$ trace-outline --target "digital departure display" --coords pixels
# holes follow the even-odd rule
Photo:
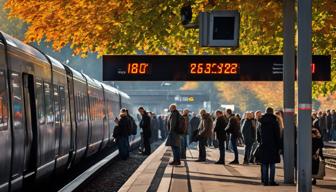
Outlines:
[[[217,55],[213,56],[207,55],[163,55],[159,56],[155,55],[103,55],[103,80],[106,81],[281,81],[283,77],[283,71],[282,56],[278,55],[267,55],[263,56],[253,55],[239,55],[221,56]],[[331,56],[325,56],[317,55],[312,58],[313,62],[311,66],[312,72],[311,74],[314,81],[330,81],[330,72]]]
[[[235,75],[239,73],[239,64],[237,63],[193,63],[189,64],[189,73],[192,74],[198,74],[221,75]]]

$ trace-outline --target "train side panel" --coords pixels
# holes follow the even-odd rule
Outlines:
[[[12,146],[11,145],[11,131],[9,125],[10,116],[9,112],[8,91],[7,72],[7,68],[4,43],[0,39],[0,155],[0,168],[1,172],[0,177],[0,192],[8,191],[9,185],[10,173],[11,151]]]

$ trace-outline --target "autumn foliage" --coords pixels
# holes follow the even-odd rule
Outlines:
[[[191,0],[192,4],[194,20],[200,11],[207,11],[216,9],[239,10],[241,15],[240,44],[239,49],[201,48],[198,44],[198,29],[192,29],[186,30],[181,24],[179,12],[186,0],[50,0],[46,1],[36,0],[8,0],[6,5],[11,17],[17,17],[29,24],[25,36],[27,42],[39,42],[43,41],[52,42],[53,49],[58,50],[69,44],[75,53],[84,56],[89,52],[96,52],[100,55],[107,54],[135,54],[139,50],[147,54],[253,54],[282,54],[283,45],[282,10],[282,0]],[[314,98],[324,94],[329,94],[336,90],[336,66],[335,62],[336,50],[336,2],[332,0],[313,0],[313,54],[332,54],[332,75],[333,81],[326,83],[315,83],[313,88]],[[256,83],[255,86],[247,87],[243,84],[239,94],[244,94],[248,88],[250,94],[278,105],[273,94],[265,95],[266,90],[278,95],[282,86]],[[215,84],[219,91],[231,85],[225,84]],[[188,84],[186,88],[196,86]]]

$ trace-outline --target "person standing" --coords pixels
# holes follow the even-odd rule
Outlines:
[[[242,125],[242,132],[245,145],[244,162],[244,164],[248,165],[251,155],[251,150],[253,145],[256,140],[256,126],[254,122],[253,121],[253,114],[250,112],[249,111],[246,115],[246,117],[243,122]]]
[[[180,150],[181,144],[181,137],[179,133],[178,134],[179,124],[179,120],[181,115],[180,115],[178,110],[177,109],[175,104],[171,104],[169,107],[169,110],[171,113],[169,117],[168,124],[168,132],[169,130],[168,137],[166,142],[166,146],[171,146],[173,154],[173,161],[168,164],[173,165],[180,165],[181,163],[180,161],[181,157],[181,153],[180,155],[181,149]]]
[[[152,142],[156,142],[158,139],[158,133],[159,127],[158,120],[155,113],[151,113],[151,122],[152,138]]]
[[[164,126],[164,119],[163,115],[159,115],[158,119],[158,123],[160,132],[160,139],[162,140],[166,138]]]
[[[227,109],[226,112],[227,118],[229,119],[228,124],[225,130],[228,133],[230,133],[230,140],[232,149],[234,152],[234,160],[229,164],[239,164],[239,158],[238,154],[237,141],[240,135],[240,120],[233,114],[231,109]]]
[[[197,117],[196,113],[193,112],[192,115],[192,117],[190,121],[190,129],[188,130],[189,134],[189,143],[187,144],[193,143],[191,142],[195,141],[195,138],[194,138],[196,134],[194,133],[198,132],[197,129],[198,131],[198,127],[200,123],[200,119],[201,118]]]
[[[280,138],[280,127],[277,118],[274,114],[273,108],[268,107],[266,110],[266,114],[263,115],[260,120],[261,125],[258,131],[258,136],[257,138],[260,145],[261,156],[260,157],[262,177],[262,183],[266,186],[268,185],[275,186],[279,185],[275,181],[275,164],[280,162],[280,147],[281,143]]]
[[[186,159],[186,151],[187,147],[188,143],[187,145],[187,140],[189,125],[189,111],[190,110],[187,109],[183,110],[182,115],[184,119],[185,128],[186,128],[184,133],[181,134],[181,159]]]
[[[129,131],[131,126],[129,118],[127,116],[126,108],[125,110],[124,108],[120,110],[120,116],[119,114],[120,119],[116,118],[114,122],[115,122],[116,125],[113,132],[113,136],[116,140],[117,146],[118,146],[119,154],[121,159],[124,160],[128,159],[129,155]]]
[[[226,134],[225,129],[227,125],[228,121],[223,114],[223,112],[219,110],[216,111],[216,116],[214,132],[216,133],[216,137],[218,141],[218,146],[220,154],[219,160],[214,164],[224,164],[225,166],[225,146]]]
[[[198,162],[202,162],[206,161],[206,148],[207,140],[211,137],[212,133],[212,129],[213,123],[212,119],[209,113],[207,113],[205,109],[201,109],[203,110],[200,110],[201,120],[198,129],[199,147],[199,157],[197,161]]]
[[[324,146],[323,141],[321,138],[321,135],[318,129],[314,128],[312,128],[312,173],[313,177],[312,182],[313,185],[316,185],[316,178],[314,178],[314,175],[317,175],[320,168],[319,166],[320,164],[320,160],[325,158],[323,156],[323,151],[322,151]]]
[[[138,110],[142,117],[140,122],[140,126],[138,126],[142,129],[142,133],[143,145],[145,149],[142,153],[145,155],[150,155],[151,151],[150,141],[151,135],[151,121],[149,116],[148,115],[148,114],[143,107],[139,107]]]
[[[255,151],[259,144],[257,140],[257,131],[260,127],[260,125],[261,125],[259,121],[262,115],[261,110],[260,112],[259,110],[254,113],[253,126],[254,124],[255,128],[254,132],[255,136],[254,140],[255,140],[254,144],[252,146],[250,157],[249,163],[255,163],[255,158],[253,154],[254,150]]]
[[[331,140],[331,133],[332,123],[332,119],[331,110],[327,110],[326,118],[327,124],[327,135],[326,133],[327,137],[326,139],[327,141]]]
[[[331,132],[331,138],[330,140],[336,141],[336,111],[334,110],[333,109],[331,113],[332,117],[332,124],[330,132]]]
[[[327,125],[327,119],[326,114],[325,112],[319,111],[318,115],[319,121],[318,120],[319,124],[320,131],[323,141],[327,141],[327,136],[328,132]]]

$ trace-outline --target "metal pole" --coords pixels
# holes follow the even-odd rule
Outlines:
[[[295,142],[294,113],[294,109],[295,105],[294,101],[295,93],[294,95],[295,71],[295,48],[294,44],[295,38],[295,0],[283,0],[283,16],[284,38],[284,44],[283,67],[283,78],[284,118],[284,131],[283,135],[284,145],[284,181],[286,184],[290,184],[294,183],[294,148],[296,147]]]
[[[299,0],[298,3],[298,72],[298,135],[298,159],[297,163],[298,169],[298,174],[297,191],[302,192],[311,192],[312,190],[311,182],[312,168],[312,148],[311,125],[311,117],[312,95],[312,77],[311,73],[312,53],[312,0]]]

